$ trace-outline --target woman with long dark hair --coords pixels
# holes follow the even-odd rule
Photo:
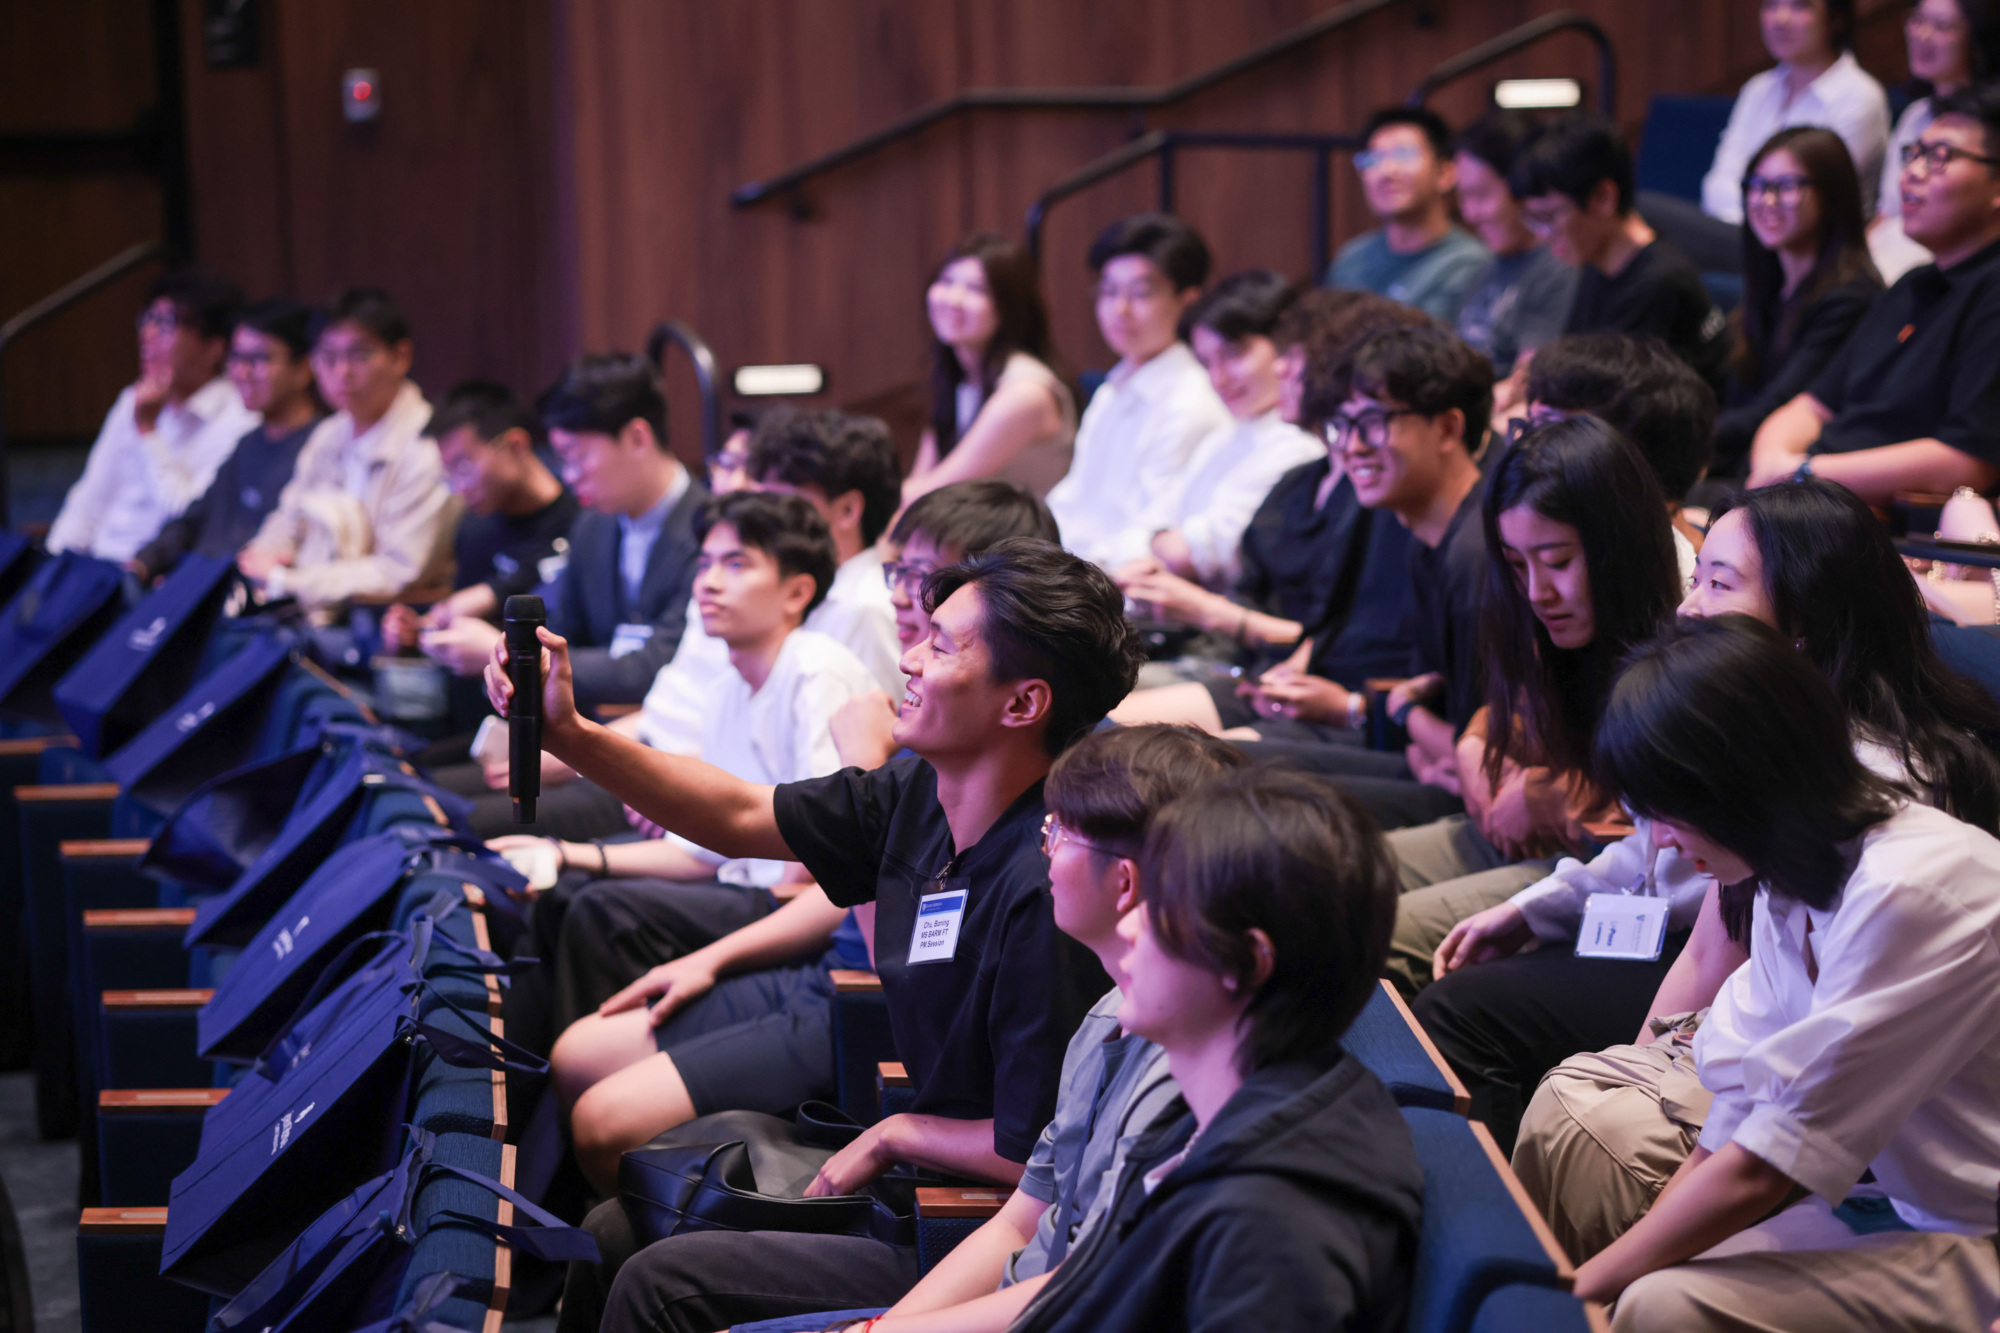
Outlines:
[[[1653,473],[1634,446],[1605,422],[1586,415],[1530,428],[1487,478],[1482,511],[1488,554],[1480,641],[1484,649],[1487,705],[1458,740],[1457,767],[1466,814],[1389,834],[1402,866],[1405,889],[1390,966],[1393,977],[1411,992],[1430,982],[1433,955],[1454,924],[1550,874],[1556,855],[1593,849],[1585,824],[1615,808],[1590,779],[1588,758],[1597,720],[1620,657],[1670,618],[1681,584],[1666,506]]]
[[[932,331],[931,419],[903,493],[903,502],[950,482],[991,477],[1011,482],[1042,498],[1067,471],[1077,422],[1073,395],[1053,368],[1048,316],[1034,259],[1024,248],[997,233],[978,232],[962,241],[944,257],[927,288],[926,307]]]
[[[1756,153],[1742,183],[1745,225],[1742,229],[1744,296],[1735,316],[1724,409],[1717,421],[1712,474],[1731,477],[1743,472],[1756,430],[1771,413],[1809,387],[1884,288],[1869,255],[1859,179],[1846,146],[1835,133],[1819,127],[1790,127],[1773,134]]]
[[[2000,1273],[1991,1241],[2000,1152],[2000,840],[1917,802],[1856,757],[1845,707],[1825,676],[1773,629],[1743,615],[1684,621],[1641,650],[1620,676],[1597,733],[1596,768],[1655,829],[1655,838],[1724,882],[1756,885],[1749,963],[1723,986],[1692,1044],[1700,1081],[1714,1097],[1698,1143],[1642,1219],[1576,1271],[1578,1297],[1618,1301],[1617,1326],[1626,1330],[1719,1327],[1718,1311],[1732,1327],[1984,1329],[2000,1311]],[[1883,1204],[1866,1240],[1835,1209],[1864,1178]]]
[[[1453,928],[1432,963],[1439,980],[1416,1001],[1417,1014],[1471,1090],[1502,1143],[1506,1144],[1542,1074],[1578,1051],[1596,1052],[1629,1039],[1650,1017],[1699,1010],[1744,958],[1750,899],[1723,889],[1676,854],[1654,848],[1650,829],[1644,827],[1586,863],[1565,860],[1551,876]],[[1922,604],[1886,533],[1865,505],[1836,483],[1817,480],[1750,492],[1717,513],[1699,558],[1697,584],[1682,603],[1683,617],[1745,613],[1775,628],[1820,670],[1847,707],[1857,749],[1874,769],[1907,784],[1918,797],[1982,827],[2000,825],[2000,711],[1977,686],[1944,666],[1933,649]],[[1573,954],[1591,893],[1637,892],[1662,900],[1674,932],[1654,961],[1587,959]]]
[[[1582,1258],[1603,1248],[1643,1212],[1700,1130],[1705,1103],[1685,1038],[1692,1022],[1672,1018],[1704,1010],[1748,955],[1754,886],[1722,887],[1671,849],[1654,849],[1644,822],[1639,832],[1587,866],[1570,865],[1501,908],[1465,922],[1458,957],[1429,999],[1461,1017],[1433,1019],[1454,1064],[1499,1071],[1523,1095],[1560,1058],[1525,1111],[1515,1165],[1570,1252]],[[1697,582],[1681,607],[1684,618],[1745,614],[1771,627],[1821,673],[1846,709],[1851,744],[1865,765],[1919,800],[1986,830],[2000,825],[2000,709],[1981,688],[1944,665],[1933,646],[1929,619],[1886,531],[1860,499],[1833,482],[1813,480],[1752,491],[1717,512],[1701,554]],[[1644,1010],[1633,1007],[1637,981],[1576,1019],[1577,1057],[1564,1059],[1555,1041],[1537,1052],[1496,1038],[1509,1010],[1532,1005],[1558,985],[1556,962],[1589,893],[1626,891],[1641,882],[1683,912],[1696,899],[1699,913],[1689,942]],[[1624,1154],[1663,1166],[1652,1174],[1603,1169],[1617,1145],[1637,1145]],[[1543,949],[1506,958],[1530,938],[1541,939]]]

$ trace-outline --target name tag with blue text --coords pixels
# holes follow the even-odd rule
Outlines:
[[[920,899],[907,960],[911,964],[952,960],[966,908],[967,892],[961,888],[923,895]]]

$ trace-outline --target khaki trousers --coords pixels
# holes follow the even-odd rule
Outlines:
[[[1512,1160],[1513,1169],[1572,1259],[1580,1263],[1604,1249],[1641,1217],[1695,1147],[1712,1097],[1699,1083],[1689,1043],[1697,1018],[1686,1014],[1650,1044],[1617,1046],[1570,1057],[1543,1077],[1523,1117]]]
[[[1505,900],[1553,871],[1553,859],[1509,863],[1466,816],[1456,815],[1424,825],[1391,831],[1385,836],[1399,863],[1403,890],[1386,973],[1407,1000],[1432,981],[1432,958],[1451,928],[1460,921]]]
[[[1687,1333],[1691,1330],[1770,1333],[1984,1333],[2000,1313],[2000,1261],[1993,1238],[1930,1232],[1856,1235],[1818,1198],[1808,1198],[1692,1261],[1650,1274],[1625,1290],[1613,1309],[1615,1333]]]

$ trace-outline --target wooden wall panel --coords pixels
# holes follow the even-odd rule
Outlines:
[[[0,4],[0,135],[130,131],[155,98],[150,0],[66,0],[61,4]],[[161,235],[161,193],[151,175],[108,162],[85,175],[18,169],[0,177],[0,319],[4,319],[129,246]],[[6,407],[9,436],[17,441],[91,436],[120,387],[137,372],[133,322],[144,287],[156,270],[148,267],[25,335],[6,354]]]
[[[1024,209],[1043,187],[1126,140],[1131,126],[1117,113],[983,113],[949,124],[807,186],[804,220],[777,203],[738,213],[726,201],[733,186],[774,173],[964,87],[1167,83],[1206,68],[1326,10],[1325,0],[1261,0],[1225,6],[1186,0],[963,0],[917,5],[868,0],[739,0],[727,6],[637,6],[621,0],[556,0],[572,97],[561,129],[565,186],[574,196],[569,276],[579,341],[589,347],[633,346],[659,317],[682,317],[709,337],[726,369],[752,361],[811,360],[829,367],[833,401],[899,405],[903,425],[914,431],[927,345],[920,295],[933,262],[957,235],[982,226],[1021,235]],[[1582,9],[1610,31],[1621,59],[1620,120],[1635,130],[1656,91],[1728,91],[1765,63],[1753,6],[1730,0],[1632,4],[1616,0],[1412,0],[1265,70],[1219,87],[1153,119],[1153,125],[1284,130],[1352,130],[1373,106],[1399,100],[1437,61],[1556,7]],[[1177,208],[1209,236],[1220,273],[1256,263],[1309,276],[1307,159],[1194,152],[1181,161]],[[1154,174],[1147,166],[1057,207],[1045,234],[1044,265],[1059,351],[1072,368],[1102,367],[1111,358],[1094,331],[1082,252],[1104,222],[1154,202]],[[1477,114],[1493,78],[1572,73],[1595,83],[1594,51],[1583,37],[1565,34],[1445,90],[1432,103],[1455,123]],[[1339,163],[1332,188],[1337,240],[1370,225],[1352,169]],[[1886,78],[1900,77],[1900,40],[1891,14],[1871,24],[1862,51]],[[692,395],[676,384],[676,418],[692,420]]]

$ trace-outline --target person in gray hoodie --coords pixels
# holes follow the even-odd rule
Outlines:
[[[1121,1025],[1163,1047],[1183,1097],[1129,1153],[1106,1217],[1060,1266],[1011,1333],[1120,1333],[1124,1330],[1256,1328],[1270,1332],[1400,1328],[1408,1300],[1420,1216],[1422,1175],[1407,1128],[1386,1088],[1341,1047],[1340,1039],[1377,984],[1394,922],[1398,876],[1377,826],[1352,800],[1322,778],[1253,769],[1224,777],[1158,813],[1136,865],[1144,908],[1125,917]]]

